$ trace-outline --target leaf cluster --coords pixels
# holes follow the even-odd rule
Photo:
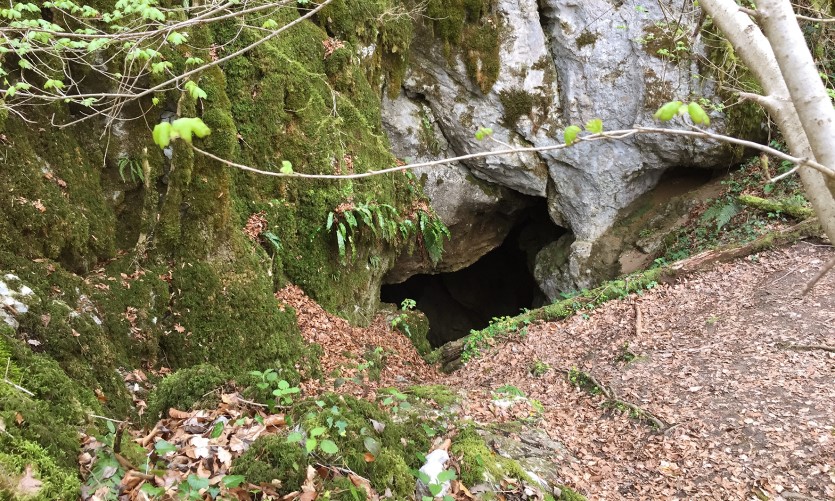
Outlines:
[[[442,255],[444,238],[450,238],[449,230],[438,217],[423,210],[417,210],[412,217],[402,217],[396,208],[388,204],[370,202],[356,205],[350,204],[329,212],[324,226],[325,232],[335,232],[339,255],[343,264],[347,264],[348,253],[355,258],[357,254],[357,242],[363,230],[370,231],[374,239],[391,244],[417,237],[433,264],[438,262]]]

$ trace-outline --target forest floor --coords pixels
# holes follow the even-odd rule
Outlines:
[[[437,383],[459,390],[464,397],[459,412],[462,418],[484,423],[525,419],[528,426],[538,427],[564,446],[566,454],[551,458],[562,482],[594,500],[633,499],[835,499],[835,315],[835,273],[829,273],[807,296],[801,296],[802,288],[835,253],[830,246],[801,241],[795,245],[750,256],[623,299],[607,302],[595,310],[560,321],[529,325],[526,336],[499,343],[455,373],[443,376],[424,363],[403,335],[394,335],[381,317],[369,329],[354,328],[325,312],[296,289],[285,289],[277,296],[298,310],[304,337],[325,347],[321,361],[325,374],[357,362],[367,350],[381,347],[386,359],[379,382],[345,386],[339,390],[372,398],[376,387]],[[495,404],[495,389],[511,386],[520,389],[540,411],[518,413]],[[331,389],[335,378],[328,378],[321,389]]]

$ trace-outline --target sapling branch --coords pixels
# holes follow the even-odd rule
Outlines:
[[[768,146],[749,141],[713,133],[697,128],[689,130],[654,127],[638,127],[631,129],[608,131],[577,137],[572,145],[556,144],[534,147],[512,147],[463,155],[437,160],[414,163],[377,170],[351,174],[311,174],[296,172],[279,172],[262,170],[225,159],[192,145],[195,152],[234,168],[261,175],[276,177],[311,179],[357,179],[426,167],[432,167],[470,160],[523,153],[539,153],[564,149],[578,143],[605,140],[622,140],[638,134],[663,134],[715,140],[758,150],[800,166],[809,166],[830,177],[835,178],[835,170],[810,159],[795,157]]]

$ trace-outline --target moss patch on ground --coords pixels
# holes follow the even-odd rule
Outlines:
[[[500,456],[491,450],[473,427],[462,429],[453,440],[450,450],[451,455],[459,458],[461,470],[459,478],[464,485],[473,486],[485,482],[493,483],[498,482],[507,477],[533,482],[531,478],[516,461]]]
[[[4,368],[8,367],[8,379],[21,388],[16,388],[8,384],[0,384],[0,421],[3,425],[4,433],[0,434],[0,499],[18,499],[22,497],[16,492],[17,481],[29,468],[42,484],[33,499],[54,500],[66,500],[77,499],[80,486],[77,474],[78,430],[93,428],[91,414],[102,414],[101,406],[91,391],[67,375],[56,362],[44,355],[32,353],[28,346],[12,337],[15,331],[0,323],[0,362]]]

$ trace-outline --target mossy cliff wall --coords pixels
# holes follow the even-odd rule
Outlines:
[[[89,415],[129,416],[132,401],[119,370],[159,366],[184,367],[206,362],[232,371],[277,368],[290,380],[309,366],[292,309],[281,307],[273,296],[276,288],[293,281],[328,309],[357,322],[367,321],[376,309],[380,280],[406,242],[379,243],[370,232],[357,234],[359,251],[341,264],[334,236],[323,229],[328,213],[344,202],[389,204],[405,215],[422,193],[404,174],[350,182],[281,180],[238,172],[176,143],[170,160],[152,143],[150,131],[165,112],[202,118],[213,133],[196,145],[221,157],[270,170],[287,160],[300,172],[334,173],[380,169],[394,164],[380,120],[380,97],[386,82],[403,70],[411,32],[400,17],[389,23],[362,10],[391,8],[388,2],[355,3],[337,1],[314,22],[302,23],[244,56],[202,72],[196,82],[208,95],[199,101],[176,91],[127,106],[127,113],[148,109],[145,119],[119,123],[102,138],[103,123],[95,118],[61,130],[46,125],[82,117],[63,105],[31,111],[34,127],[9,114],[0,123],[0,276],[13,275],[7,282],[32,291],[20,299],[27,307],[1,318],[0,365],[14,368],[9,377],[33,396],[3,385],[0,395],[0,415],[11,437],[0,445],[0,475],[21,475],[34,449],[45,451],[37,467],[44,475],[56,463],[55,483],[75,482],[74,457],[75,429],[94,424]],[[191,45],[207,47],[234,39],[239,28],[230,22],[192,31]],[[279,246],[247,238],[243,229],[250,215],[263,211]],[[37,433],[37,416],[53,416],[60,434]],[[257,34],[245,32],[221,50],[220,57],[254,40]],[[337,35],[347,43],[325,59],[323,40]],[[165,56],[178,69],[184,68],[186,52],[169,48]],[[371,42],[379,49],[362,61],[355,49]],[[280,9],[280,24],[298,18],[296,9]],[[60,399],[43,392],[52,383],[63,392]],[[189,54],[211,60],[211,53]]]

